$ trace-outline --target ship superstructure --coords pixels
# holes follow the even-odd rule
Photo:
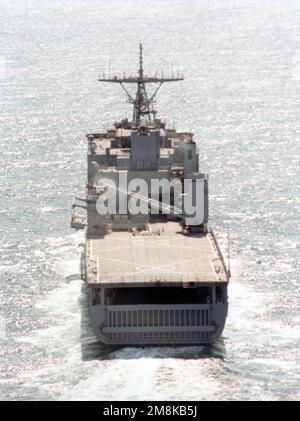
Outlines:
[[[180,76],[168,78],[144,75],[142,45],[140,45],[140,62],[137,76],[124,77],[100,77],[100,81],[120,84],[125,91],[129,102],[133,104],[132,120],[125,119],[115,124],[113,128],[103,133],[91,133],[87,135],[88,149],[88,173],[85,198],[76,198],[73,206],[72,227],[76,229],[85,229],[86,242],[81,261],[82,277],[87,285],[90,318],[97,338],[103,343],[119,345],[186,344],[211,343],[222,334],[228,310],[227,289],[230,276],[213,231],[208,228],[208,175],[199,171],[199,154],[192,134],[169,129],[158,117],[153,107],[157,92],[163,83],[183,80]],[[197,217],[181,205],[187,203],[189,198],[194,206],[196,199],[200,204]],[[147,95],[146,84],[156,84],[153,95]],[[132,96],[126,84],[137,84],[136,95]],[[102,211],[114,194],[106,213]],[[167,196],[163,188],[172,185]]]

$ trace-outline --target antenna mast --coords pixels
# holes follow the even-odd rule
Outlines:
[[[143,48],[142,43],[140,43],[139,50],[139,68],[137,77],[132,76],[126,77],[127,76],[120,77],[116,76],[112,77],[110,75],[107,77],[103,76],[97,80],[103,82],[119,83],[125,92],[129,103],[133,104],[134,108],[133,112],[132,125],[138,127],[140,123],[141,117],[147,116],[149,121],[154,121],[156,112],[152,105],[154,104],[156,95],[163,83],[168,82],[180,81],[184,79],[183,77],[172,77],[166,78],[162,75],[161,77],[144,75],[143,62]],[[146,90],[146,84],[148,83],[159,84],[150,98],[148,98]],[[137,92],[134,98],[125,87],[124,84],[137,84]]]

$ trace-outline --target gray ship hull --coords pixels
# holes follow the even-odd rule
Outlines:
[[[220,253],[215,235],[211,232],[190,236],[186,236],[176,232],[177,223],[170,222],[165,224],[164,233],[159,236],[151,236],[135,239],[134,247],[130,247],[133,234],[124,232],[112,233],[104,239],[91,239],[82,255],[82,277],[87,283],[87,296],[89,313],[93,329],[98,340],[103,343],[113,345],[156,345],[211,344],[221,336],[225,325],[228,309],[228,299],[227,295],[228,281],[223,259]],[[112,249],[118,256],[117,260],[112,255]]]
[[[191,304],[131,305],[93,305],[92,294],[90,289],[87,298],[90,318],[94,332],[98,340],[102,343],[112,345],[185,345],[208,344],[212,343],[220,337],[224,329],[228,308],[228,304],[223,302],[212,304]]]
[[[134,107],[132,120],[124,119],[105,132],[88,134],[86,197],[77,198],[73,206],[71,226],[75,229],[84,229],[86,238],[81,264],[82,279],[86,282],[90,318],[96,336],[100,342],[112,345],[162,345],[209,344],[218,339],[223,331],[228,310],[227,291],[230,273],[227,269],[215,235],[208,227],[209,214],[208,175],[200,171],[198,145],[192,133],[168,128],[162,120],[158,119],[154,108],[155,96],[163,83],[177,81],[183,78],[148,76],[144,74],[142,48],[140,44],[140,64],[137,76],[123,77],[101,77],[99,81],[120,84]],[[131,96],[124,84],[137,84],[136,97]],[[146,91],[146,84],[156,84],[157,88],[150,97]]]

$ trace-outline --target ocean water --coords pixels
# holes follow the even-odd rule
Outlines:
[[[42,0],[0,0],[0,270],[0,400],[150,399],[157,400],[300,400],[300,295],[299,291],[300,221],[300,2],[296,0],[150,0]],[[79,278],[79,257],[83,234],[70,231],[70,209],[74,195],[83,193],[86,174],[86,133],[105,129],[115,120],[132,114],[119,87],[97,83],[98,73],[137,71],[138,44],[141,40],[144,45],[146,71],[179,71],[185,73],[186,81],[164,86],[158,97],[157,108],[161,117],[180,130],[193,130],[199,143],[201,169],[210,173],[210,224],[216,229],[223,252],[227,254],[227,233],[230,232],[232,278],[229,290],[230,310],[223,337],[211,347],[126,348],[114,350],[96,344],[87,315],[84,287]]]

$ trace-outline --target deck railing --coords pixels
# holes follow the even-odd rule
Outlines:
[[[102,331],[111,343],[134,342],[158,342],[194,342],[207,339],[215,331],[215,327],[211,320],[210,305],[187,304],[177,305],[113,305],[107,307],[107,322]]]

